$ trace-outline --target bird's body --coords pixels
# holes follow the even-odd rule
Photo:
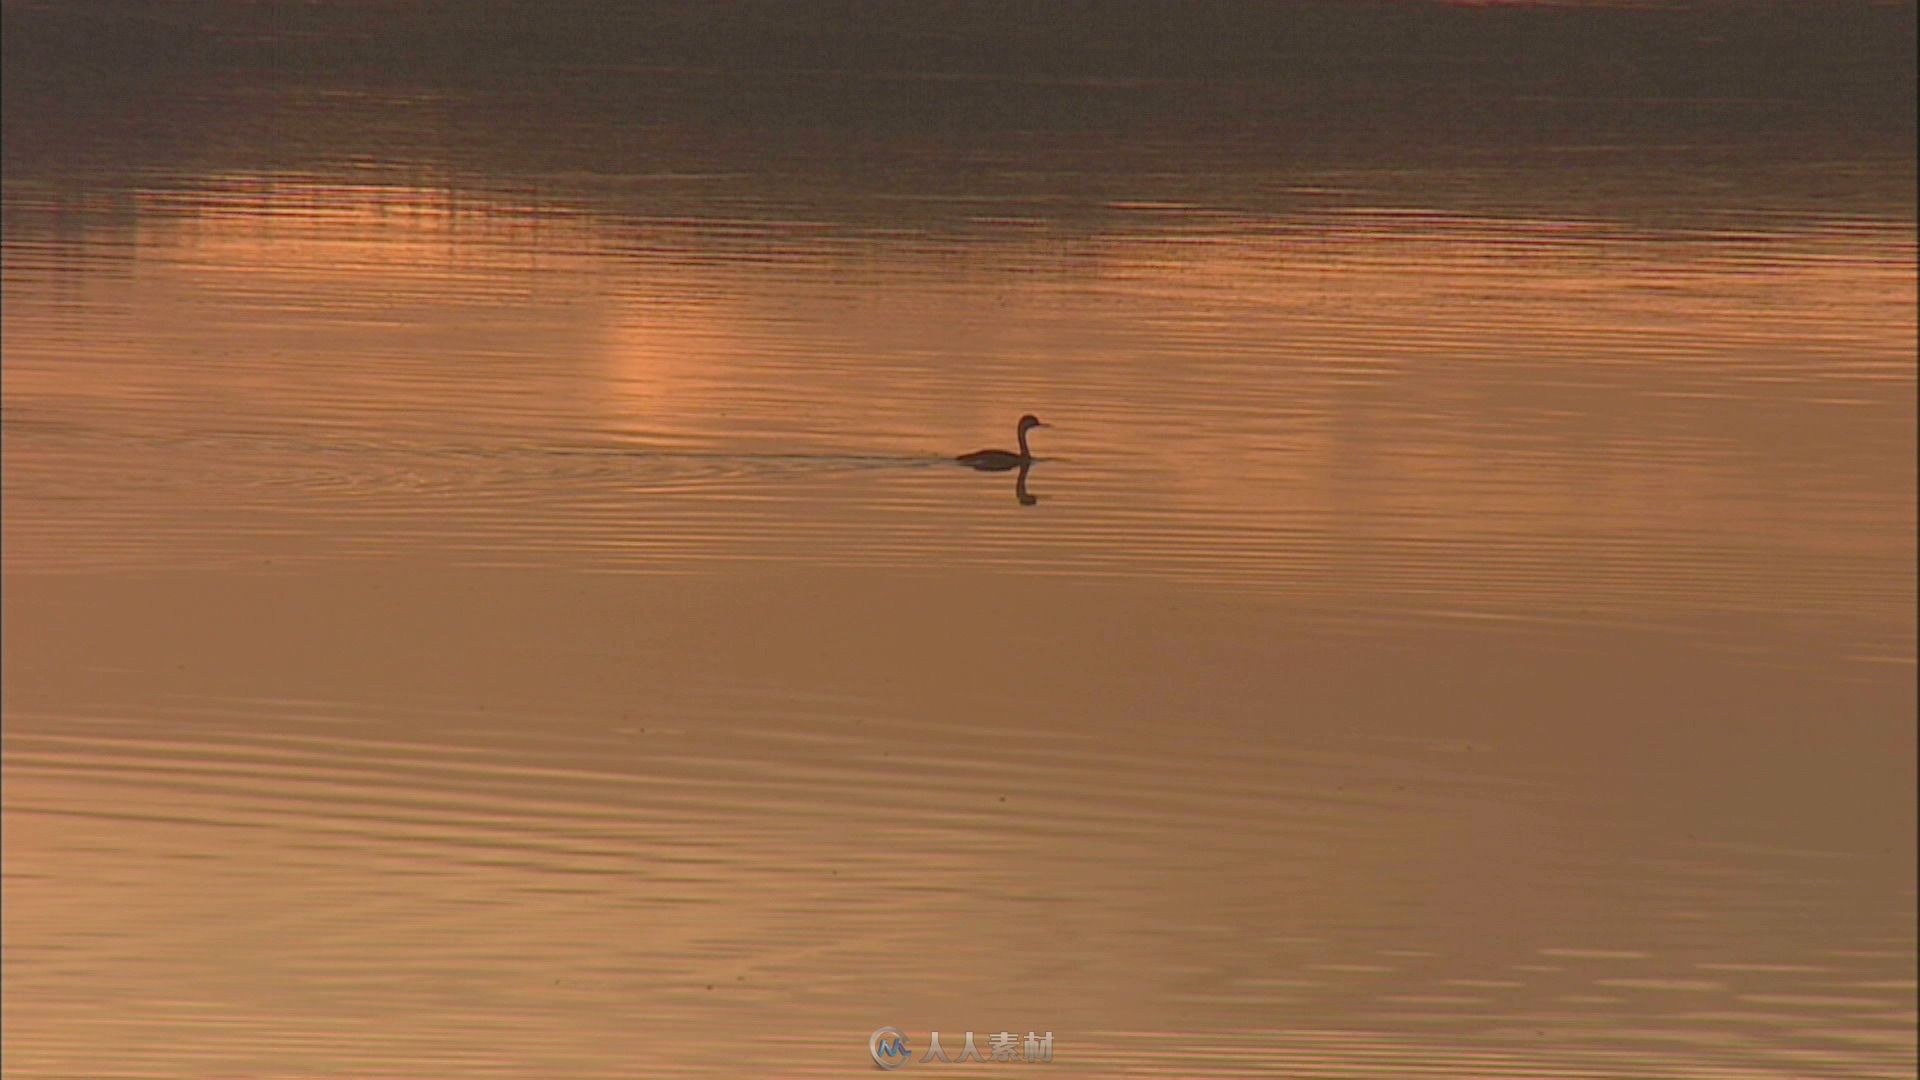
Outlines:
[[[1013,469],[1031,461],[1031,458],[1011,451],[986,449],[959,456],[956,460],[962,464],[983,471],[1005,471]]]
[[[1026,466],[1034,460],[1027,441],[1027,433],[1031,428],[1048,426],[1029,414],[1022,417],[1017,427],[1018,452],[995,449],[985,449],[961,455],[954,460],[964,465],[982,471],[1005,471]]]

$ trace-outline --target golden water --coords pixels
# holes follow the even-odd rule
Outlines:
[[[1911,1076],[1914,1068],[1915,248],[1909,159],[1821,150],[1756,171],[1703,144],[1292,164],[1177,130],[1120,152],[1094,135],[1013,142],[958,165],[896,132],[864,151],[895,171],[830,170],[804,148],[715,147],[667,127],[614,164],[511,149],[517,137],[605,147],[621,129],[527,107],[483,160],[445,97],[220,91],[194,107],[241,125],[194,153],[143,144],[108,169],[71,132],[9,154],[4,255],[5,1074],[144,1077],[838,1075],[869,1068],[868,1034],[1054,1033],[1052,1076]],[[978,446],[1009,446],[1021,412],[1046,418],[1024,486],[946,462]]]

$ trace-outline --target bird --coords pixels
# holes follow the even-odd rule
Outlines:
[[[1017,425],[1018,453],[997,449],[985,449],[961,455],[954,459],[959,463],[980,471],[1003,471],[1030,465],[1034,459],[1027,442],[1028,433],[1031,428],[1052,426],[1042,422],[1031,413],[1021,417]]]

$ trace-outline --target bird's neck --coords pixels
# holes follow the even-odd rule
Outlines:
[[[1018,445],[1021,457],[1030,459],[1031,455],[1028,444],[1028,428],[1021,428],[1017,430]]]

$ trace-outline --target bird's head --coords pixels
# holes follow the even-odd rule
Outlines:
[[[1018,430],[1023,433],[1033,428],[1040,427],[1049,427],[1050,425],[1044,423],[1035,416],[1031,414],[1026,414],[1018,421]]]

